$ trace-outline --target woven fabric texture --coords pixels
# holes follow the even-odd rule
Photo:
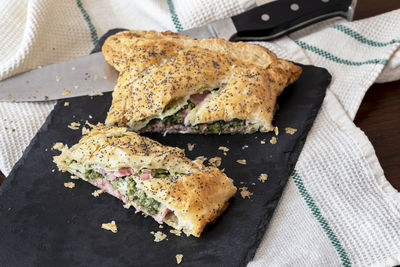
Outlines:
[[[365,93],[374,82],[392,81],[400,78],[400,57],[398,51],[400,44],[400,10],[352,23],[340,18],[330,19],[270,42],[258,43],[271,49],[281,57],[305,64],[311,64],[327,68],[333,77],[324,102],[265,236],[250,266],[392,266],[400,263],[400,195],[386,180],[372,146],[365,135],[352,122]],[[210,21],[237,14],[256,5],[254,0],[195,1],[164,0],[134,1],[130,0],[108,1],[103,0],[95,1],[84,0],[68,1],[23,0],[17,1],[5,0],[0,2],[0,57],[0,80],[40,66],[88,54],[97,42],[99,37],[112,28],[150,29],[179,31],[204,24]],[[54,102],[38,102],[34,103],[0,103],[0,170],[7,175],[53,107]]]

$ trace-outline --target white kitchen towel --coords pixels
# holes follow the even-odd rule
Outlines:
[[[281,57],[303,63],[317,65],[328,69],[333,77],[324,102],[269,227],[250,266],[314,266],[392,266],[400,263],[400,195],[386,180],[372,147],[366,136],[352,122],[365,93],[372,83],[400,79],[400,53],[394,53],[400,47],[400,11],[394,11],[373,18],[352,22],[337,18],[322,22],[274,41],[259,43],[271,49]],[[23,0],[18,1],[2,0],[0,6],[0,79],[40,66],[89,53],[101,35],[111,28],[153,29],[179,31],[203,24],[212,20],[239,13],[255,5],[253,0],[233,0],[213,1],[209,0],[109,1],[102,0],[92,1],[87,0],[65,1]],[[0,170],[7,175],[53,107],[54,102],[41,103],[0,103]]]

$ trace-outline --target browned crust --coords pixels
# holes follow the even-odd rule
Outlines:
[[[113,170],[128,166],[136,169],[143,168],[157,169],[158,168],[167,168],[179,172],[187,173],[199,167],[185,156],[184,150],[174,147],[165,146],[149,138],[143,137],[134,132],[128,131],[128,129],[123,127],[112,127],[98,124],[86,135],[82,137],[78,143],[70,148],[64,147],[61,154],[53,158],[61,170],[66,171],[69,165],[72,161],[82,162],[88,165],[108,166],[105,168]]]
[[[164,146],[157,142],[129,131],[125,128],[112,127],[99,124],[95,127],[75,145],[70,148],[65,146],[61,148],[62,154],[54,157],[54,161],[62,171],[70,171],[69,166],[74,160],[88,166],[94,164],[105,169],[116,170],[123,167],[159,169],[167,169],[172,173],[181,173],[176,180],[166,179],[159,179],[143,180],[136,177],[137,186],[143,190],[150,196],[163,203],[176,214],[179,219],[179,227],[187,233],[199,237],[206,224],[215,220],[225,207],[225,203],[234,195],[237,189],[233,184],[233,181],[217,168],[204,166],[187,158],[182,149]],[[71,172],[79,177],[84,178],[80,173]]]
[[[169,32],[160,33],[152,31],[125,31],[108,38],[103,47],[104,56],[108,62],[121,72],[118,82],[113,93],[113,102],[106,120],[106,124],[128,126],[132,128],[140,121],[160,114],[168,103],[173,100],[213,88],[221,88],[222,93],[214,96],[195,113],[189,114],[186,123],[192,125],[222,120],[242,119],[260,125],[262,131],[272,130],[271,123],[275,108],[276,98],[287,85],[295,81],[301,73],[301,68],[287,61],[278,59],[275,54],[261,46],[243,43],[234,43],[221,39],[211,39],[195,40],[189,37]]]
[[[174,184],[167,179],[137,180],[138,187],[143,189],[148,194],[161,202],[166,203],[169,208],[173,210],[179,219],[180,225],[187,225],[190,230],[189,233],[195,236],[199,237],[205,226],[209,223],[214,221],[223,211],[226,207],[227,200],[231,198],[236,193],[236,187],[233,185],[232,180],[219,170],[213,167],[208,167],[185,176],[180,176]]]

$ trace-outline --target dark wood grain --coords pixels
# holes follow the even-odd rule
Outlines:
[[[400,1],[396,0],[358,0],[354,17],[355,20],[366,18],[374,16],[400,8]]]
[[[370,88],[365,96],[355,119],[355,124],[363,130],[371,142],[375,150],[379,161],[384,171],[386,177],[393,187],[400,191],[400,142],[399,138],[400,130],[400,81],[383,84],[375,84]],[[357,20],[369,17],[400,8],[400,1],[396,0],[383,0],[379,1],[373,0],[359,0],[357,6],[354,18]]]
[[[380,163],[389,182],[398,190],[400,190],[400,109],[400,81],[383,84],[375,84],[369,89],[355,118],[355,124],[363,130],[373,145]]]
[[[368,91],[362,103],[355,119],[355,123],[359,127],[366,133],[375,149],[378,158],[388,180],[397,190],[400,190],[400,142],[399,138],[400,134],[400,81],[381,85],[375,84]],[[400,8],[400,1],[396,0],[358,0],[358,2],[354,18],[357,20],[369,17]],[[5,178],[0,171],[0,186]]]

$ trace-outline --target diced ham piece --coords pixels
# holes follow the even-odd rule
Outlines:
[[[111,180],[115,180],[117,178],[126,176],[130,175],[133,171],[132,169],[128,167],[123,167],[125,168],[121,168],[117,171],[107,171],[103,169],[100,168],[96,170],[99,173],[105,175],[103,174],[107,174],[109,179]]]
[[[171,210],[170,210],[167,208],[164,209],[164,210],[155,216],[154,217],[154,218],[157,222],[161,224],[166,216]]]
[[[161,121],[159,121],[155,124],[150,126],[152,130],[156,132],[160,132],[160,131],[164,130],[165,126],[165,124]]]
[[[126,196],[122,195],[119,191],[111,186],[105,179],[98,178],[92,181],[93,185],[97,186],[102,189],[103,189],[110,194],[117,198],[122,200],[125,203],[129,202],[129,200]]]
[[[143,173],[142,173],[140,177],[141,179],[145,180],[149,180],[153,178],[152,175],[152,171],[148,171]]]
[[[106,180],[99,178],[93,180],[93,184],[98,187],[105,190],[106,191],[110,194],[118,198],[118,199],[122,199],[122,196],[119,191],[113,188]]]
[[[190,109],[185,109],[182,113],[182,119],[184,120],[186,118],[190,111]]]
[[[135,214],[141,212],[141,210],[142,212],[141,207],[137,206],[136,208],[135,206]]]
[[[190,99],[196,106],[202,103],[207,97],[208,96],[210,95],[210,91],[204,91],[204,92],[196,94],[191,95],[190,98]]]
[[[114,172],[108,172],[108,174],[107,174],[109,179],[112,181],[118,178],[117,177],[117,176],[112,173]]]
[[[98,178],[91,181],[92,184],[102,189],[103,189],[108,193],[119,199],[121,199],[124,203],[128,203],[132,204],[128,198],[120,193],[120,192],[111,186],[105,179]],[[161,224],[165,218],[168,213],[172,211],[167,208],[166,207],[163,211],[152,217],[157,221],[157,222]],[[135,209],[135,213],[141,212],[142,210],[140,206],[138,206],[134,205]]]
[[[132,169],[130,167],[126,167],[124,168],[120,168],[118,172],[117,172],[120,177],[127,176],[131,174],[132,173]]]

